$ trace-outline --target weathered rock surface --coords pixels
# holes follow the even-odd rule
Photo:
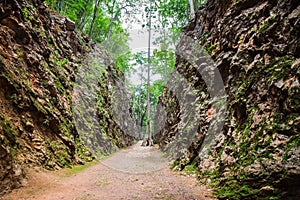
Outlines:
[[[292,0],[269,1],[265,0],[242,0],[238,1],[224,0],[209,0],[198,11],[194,20],[187,25],[184,30],[184,35],[194,39],[198,43],[204,47],[211,56],[222,77],[227,97],[227,109],[225,123],[221,130],[213,134],[217,136],[211,146],[210,150],[204,154],[200,152],[202,143],[209,126],[213,123],[212,119],[216,112],[204,81],[202,75],[196,71],[201,69],[201,64],[196,66],[188,62],[182,54],[178,54],[175,69],[193,86],[198,98],[198,128],[193,141],[176,162],[181,169],[190,164],[198,166],[201,177],[214,187],[220,199],[234,199],[277,198],[300,199],[300,188],[299,184],[300,176],[300,112],[300,5],[300,1]],[[167,112],[166,126],[155,137],[163,150],[169,149],[181,127],[191,126],[181,113],[184,113],[187,108],[179,106],[176,96],[167,88],[159,100]],[[187,51],[186,43],[180,41],[176,51]],[[183,95],[187,97],[187,89],[180,89]],[[195,60],[204,63],[208,60],[199,58]]]
[[[0,1],[0,196],[14,188],[22,186],[25,182],[26,175],[23,169],[29,166],[41,166],[48,169],[57,169],[74,164],[92,160],[91,150],[86,148],[76,127],[72,107],[74,101],[73,91],[77,73],[81,68],[82,60],[89,52],[93,52],[92,48],[85,44],[89,41],[76,33],[74,23],[68,19],[55,14],[40,0],[22,1],[12,0]],[[106,143],[112,138],[111,148],[100,149],[97,153],[106,154],[119,147],[123,147],[132,143],[133,136],[128,136],[112,121],[107,120],[111,114],[110,105],[111,100],[108,91],[108,84],[113,85],[114,81],[124,76],[110,64],[109,68],[115,75],[111,77],[105,76],[97,86],[97,90],[101,91],[97,97],[107,98],[102,102],[103,106],[97,108],[96,120],[103,127],[99,135],[104,134]],[[91,128],[84,121],[84,127]],[[108,117],[100,118],[105,113]]]
[[[76,127],[81,139],[84,143],[96,156],[100,157],[104,155],[108,155],[116,150],[116,149],[126,147],[134,142],[137,138],[137,132],[135,124],[133,121],[132,112],[130,112],[130,104],[128,101],[128,94],[125,88],[124,76],[122,72],[116,69],[113,65],[113,61],[109,55],[105,52],[103,47],[97,45],[84,59],[77,75],[73,92],[73,109]]]

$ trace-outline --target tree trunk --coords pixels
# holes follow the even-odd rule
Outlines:
[[[62,11],[63,5],[63,0],[60,0],[56,1],[56,11],[57,9],[60,13]]]
[[[164,81],[166,84],[167,80],[167,75],[168,65],[167,56],[166,41],[166,34],[165,25],[163,25],[164,35],[163,34],[164,40],[163,38],[164,43],[163,41],[164,49],[163,48],[164,52],[164,63],[165,67],[164,76]]]
[[[109,43],[111,35],[112,30],[113,22],[118,16],[119,15],[121,14],[121,11],[124,7],[125,9],[127,5],[124,6],[120,8],[116,10],[118,11],[112,12],[110,20],[110,24],[109,26],[108,33],[106,41],[106,45]],[[115,6],[115,2],[114,0],[113,9],[114,11]]]
[[[149,27],[148,34],[149,32],[148,41],[148,62],[147,79],[147,116],[146,133],[149,147],[150,146],[152,145],[152,139],[150,131],[150,74],[151,58],[150,60],[151,52],[151,25],[152,5],[152,1],[150,0],[149,20],[148,29]]]
[[[112,13],[111,16],[108,32],[106,41],[105,44],[106,47],[108,43],[109,43],[111,35],[112,28],[113,22],[116,16],[115,17]]]
[[[140,138],[142,139],[143,126],[143,122],[146,114],[144,111],[142,114],[141,112],[140,125],[140,129],[141,127],[140,134]]]
[[[89,12],[87,15],[87,11],[89,4],[86,2],[84,5],[84,9],[83,9],[78,13],[77,14],[78,21],[77,21],[76,25],[79,31],[80,30],[82,33],[83,31],[83,29],[88,19]]]
[[[90,28],[89,35],[89,39],[91,39],[93,30],[93,25],[94,27],[95,20],[97,16],[98,7],[99,7],[100,0],[97,0],[94,7],[94,12],[93,17]]]
[[[190,10],[190,19],[193,19],[195,17],[195,13],[194,4],[193,0],[189,0]]]
[[[168,82],[167,81],[168,64],[167,57],[167,51],[166,44],[167,46],[166,42],[167,38],[166,37],[166,26],[165,22],[166,24],[165,20],[166,20],[164,16],[161,15],[161,20],[163,28],[163,45],[164,61],[164,66],[165,64],[164,68],[165,66],[164,70],[164,74],[163,79],[164,77],[164,83]],[[164,7],[165,5],[165,0],[164,0],[163,5]]]

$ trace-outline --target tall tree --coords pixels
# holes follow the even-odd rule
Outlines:
[[[190,10],[190,19],[193,19],[195,16],[194,2],[194,0],[189,0]]]
[[[152,11],[152,0],[150,0],[149,12],[148,17],[148,60],[147,77],[147,118],[146,133],[148,138],[148,144],[149,146],[153,145],[153,143],[150,130],[150,93],[150,77],[151,59],[151,33]]]
[[[107,1],[103,1],[105,2],[105,7],[107,7],[107,11],[110,16],[110,20],[106,42],[107,44],[110,40],[113,26],[115,20],[118,20],[118,18],[122,17],[126,17],[124,16],[122,16],[122,12],[128,13],[131,12],[135,12],[133,8],[134,8],[135,4],[134,5],[135,1],[133,0],[125,0],[127,1],[121,0],[111,0]]]
[[[97,0],[94,7],[94,12],[92,20],[90,27],[89,34],[89,38],[93,37],[92,36],[93,28],[95,21],[95,20],[97,16],[98,9],[100,2],[100,0]]]
[[[63,0],[59,0],[55,3],[57,3],[57,7],[60,12],[62,11],[63,7]]]

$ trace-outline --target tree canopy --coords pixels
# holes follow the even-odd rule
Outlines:
[[[138,83],[131,83],[128,80],[127,83],[131,89],[134,108],[137,119],[136,123],[143,127],[147,124],[147,120],[152,122],[154,115],[155,107],[159,97],[164,89],[164,85],[168,79],[168,74],[170,74],[175,64],[175,46],[180,36],[182,27],[191,19],[194,17],[195,9],[206,0],[163,0],[153,1],[150,9],[149,1],[123,0],[46,0],[46,3],[53,9],[69,18],[75,22],[76,29],[84,34],[97,43],[102,43],[111,54],[117,67],[125,74],[129,75],[135,73],[135,79],[139,79]],[[147,55],[143,50],[132,54],[128,42],[130,38],[129,29],[129,24],[140,24],[141,29],[153,29],[153,32],[160,34],[151,40],[155,47],[152,45],[150,58],[147,62]],[[146,67],[150,60],[151,77],[156,78],[150,81],[150,119],[147,119],[146,113],[147,103],[147,86]],[[149,22],[149,16],[151,8],[151,28]],[[145,134],[142,128],[143,134]]]

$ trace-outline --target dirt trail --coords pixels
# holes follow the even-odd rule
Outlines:
[[[26,187],[15,190],[11,193],[3,198],[6,200],[39,199],[48,200],[102,200],[121,199],[125,200],[139,199],[143,200],[158,199],[176,199],[180,200],[187,199],[213,199],[209,190],[203,186],[198,184],[195,178],[182,176],[177,172],[173,172],[169,168],[166,160],[156,148],[150,147],[141,147],[139,143],[128,149],[117,152],[112,157],[108,158],[93,166],[88,168],[81,172],[72,175],[68,177],[62,175],[62,172],[29,172],[30,178]]]

